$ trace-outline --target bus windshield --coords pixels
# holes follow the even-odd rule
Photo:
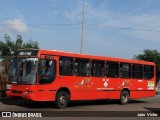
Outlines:
[[[10,65],[9,64],[8,75],[8,83],[23,84],[35,84],[36,82],[36,77],[38,62],[38,58],[13,58]]]

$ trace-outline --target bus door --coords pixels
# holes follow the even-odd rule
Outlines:
[[[41,55],[39,62],[39,67],[38,71],[39,69],[38,76],[39,80],[38,81],[38,88],[37,86],[38,97],[39,99],[47,101],[48,99],[48,101],[53,100],[53,94],[52,92],[56,91],[56,87],[55,89],[53,82],[54,84],[56,77],[56,70],[57,72],[56,67],[57,59],[59,59],[55,56],[49,55]]]

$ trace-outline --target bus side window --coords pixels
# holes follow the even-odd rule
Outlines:
[[[60,69],[59,70],[60,73],[59,74],[63,76],[73,76],[74,72],[73,66],[74,68],[73,64],[73,60],[74,62],[73,58],[65,57],[60,57],[59,63],[60,67],[59,65]]]
[[[104,77],[105,75],[105,62],[103,61],[92,61],[92,76],[95,77]]]
[[[41,59],[40,64],[40,74],[39,72],[40,76],[40,84],[48,84],[53,82],[55,78],[56,74],[56,61],[54,60],[49,60]]]
[[[143,78],[142,75],[143,71],[142,70],[142,65],[134,64],[132,66],[132,78],[137,79],[142,79]]]
[[[75,75],[78,76],[90,76],[90,60],[86,59],[82,59],[78,58],[80,59],[75,59]]]
[[[106,76],[110,78],[118,78],[118,74],[119,64],[118,62],[107,62],[106,67]]]
[[[153,78],[154,74],[154,67],[153,66],[145,65],[144,68],[144,79],[148,79],[146,80]]]
[[[131,65],[127,63],[120,63],[120,77],[123,78],[130,78],[131,76]]]

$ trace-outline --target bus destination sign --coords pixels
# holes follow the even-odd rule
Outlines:
[[[17,56],[37,56],[38,52],[38,50],[18,50],[16,51],[15,51],[14,55]]]
[[[20,51],[19,54],[21,56],[29,56],[33,53],[30,51]]]

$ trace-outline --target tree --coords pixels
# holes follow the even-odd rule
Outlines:
[[[156,82],[157,80],[156,85],[160,79],[160,52],[157,50],[153,50],[145,49],[143,52],[143,54],[135,55],[133,59],[142,60],[146,61],[153,62],[156,64],[157,71],[157,75],[156,80]]]
[[[0,58],[4,60],[8,59],[5,57],[7,56],[11,56],[11,51],[13,43],[12,41],[11,43],[11,40],[9,36],[7,35],[4,36],[4,41],[6,42],[0,41]]]
[[[11,55],[13,54],[15,50],[22,49],[30,48],[39,49],[39,45],[37,41],[35,41],[29,40],[28,42],[24,43],[21,35],[17,35],[16,41],[15,42],[11,40],[10,36],[7,34],[5,34],[4,37],[4,41],[0,41],[0,58],[3,62],[5,67],[5,71],[7,74],[7,70],[8,64],[9,63],[11,59]]]
[[[15,42],[11,40],[10,36],[6,34],[4,36],[4,41],[0,41],[0,59],[2,59],[4,61],[10,61],[10,60],[12,53],[14,53],[15,50],[22,49],[30,48],[39,49],[39,43],[36,41],[29,40],[28,42],[24,43],[21,35],[17,35],[16,41]]]

